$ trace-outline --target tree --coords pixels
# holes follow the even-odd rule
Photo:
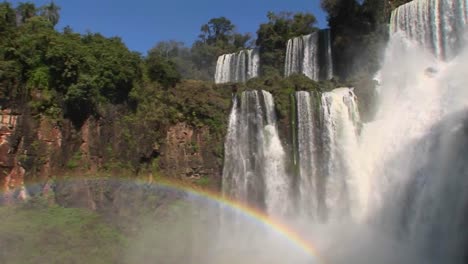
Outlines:
[[[83,69],[94,77],[102,102],[121,103],[127,101],[129,93],[133,87],[135,81],[140,79],[142,74],[140,67],[141,58],[139,53],[129,51],[121,39],[117,37],[107,38],[99,34],[88,34],[82,37],[82,42],[86,47],[85,55],[84,59],[86,68]]]
[[[16,25],[16,13],[15,11],[8,2],[2,2],[4,3],[0,3],[0,34],[5,33],[5,31],[8,31],[13,29]]]
[[[253,44],[249,43],[251,39],[252,38],[250,33],[243,34],[237,33],[236,33],[232,35],[233,40],[233,44],[236,49],[241,48],[245,48],[253,46],[251,45]]]
[[[202,25],[200,38],[205,41],[205,43],[212,45],[218,43],[218,41],[224,42],[228,42],[235,28],[235,27],[230,20],[224,17],[217,18],[211,18],[207,24]]]
[[[198,77],[205,80],[211,80],[213,77],[215,69],[215,64],[218,57],[223,54],[236,52],[247,47],[251,38],[250,34],[240,34],[235,31],[235,25],[228,19],[224,17],[210,19],[207,24],[202,25],[201,29],[201,33],[198,40],[192,45],[191,52],[193,63],[198,73]]]
[[[186,79],[199,79],[201,75],[199,71],[196,68],[193,62],[193,57],[190,48],[185,46],[184,43],[172,40],[168,41],[162,41],[157,43],[148,53],[152,56],[156,55],[164,59],[169,60],[175,65],[177,70],[180,74],[181,78]]]
[[[162,41],[157,43],[149,52],[150,53],[155,53],[162,57],[167,59],[172,58],[174,58],[181,55],[187,48],[185,47],[183,42],[175,41],[176,40],[172,40],[168,41]]]
[[[286,12],[278,13],[268,12],[267,17],[269,22],[261,24],[257,32],[257,39],[256,43],[260,48],[260,57],[262,62],[261,67],[263,74],[275,74],[280,75],[284,66],[286,45],[288,40],[297,36],[309,34],[317,30],[314,26],[316,22],[316,17],[309,13],[295,13],[297,14]]]
[[[60,12],[60,7],[58,6],[53,2],[51,2],[51,3],[40,8],[40,15],[42,16],[52,23],[54,27],[59,21],[60,17],[59,10]]]
[[[181,75],[177,70],[176,64],[171,60],[167,58],[162,57],[160,53],[159,53],[157,49],[152,49],[149,53],[146,62],[147,66],[148,76],[151,80],[159,83],[166,88],[170,87],[174,87],[181,79]]]
[[[347,1],[341,0],[322,0],[321,5],[328,13],[328,22],[331,29],[332,46],[334,51],[334,66],[335,74],[343,80],[345,80],[357,75],[373,75],[379,68],[380,55],[388,36],[388,32],[386,24],[388,20],[388,6],[384,0],[367,0],[363,1],[351,0]]]
[[[23,24],[24,23],[29,19],[35,16],[36,16],[37,9],[36,8],[34,4],[29,2],[20,2],[16,8],[17,15],[19,19],[19,24]]]

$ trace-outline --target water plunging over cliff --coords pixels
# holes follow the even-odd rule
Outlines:
[[[333,218],[351,214],[353,210],[357,205],[354,197],[357,193],[356,180],[358,173],[353,162],[348,157],[354,155],[357,149],[357,126],[360,120],[357,108],[356,97],[350,88],[340,88],[323,94],[311,93],[302,91],[295,94],[296,99],[297,139],[298,173],[299,178],[297,195],[298,205],[298,210],[314,219],[322,218]]]
[[[215,78],[215,83],[244,82],[250,79],[258,76],[259,64],[259,54],[257,49],[250,49],[246,50],[243,50],[236,53],[222,55],[218,58],[216,67]]]
[[[468,9],[466,0],[415,0],[397,8],[392,14],[391,19],[391,32],[394,33],[401,31],[405,32],[408,38],[416,40],[423,46],[429,49],[440,59],[451,59],[459,52],[463,45],[464,30],[468,17]]]
[[[395,10],[392,15],[392,30],[379,76],[378,108],[374,121],[360,125],[357,102],[352,89],[344,88],[323,93],[295,92],[293,99],[293,152],[290,159],[293,168],[286,179],[282,180],[291,190],[291,196],[281,195],[289,199],[277,200],[278,204],[293,204],[288,220],[301,231],[301,235],[309,236],[325,259],[331,263],[466,263],[468,243],[468,98],[467,82],[468,52],[463,41],[466,24],[466,1],[454,0],[415,0]],[[241,111],[238,102],[233,108],[230,125],[226,146],[225,193],[234,196],[243,185],[237,185],[231,180],[247,173],[230,173],[235,168],[242,172],[253,163],[245,162],[247,156],[254,160],[265,154],[256,145],[259,141],[257,136],[235,138],[250,138],[241,144],[229,138],[240,134],[237,130],[250,130],[238,119],[246,119],[249,115]],[[304,45],[304,38],[291,41],[287,61],[293,69],[304,68],[301,64],[294,64]],[[233,146],[249,145],[251,149],[234,152]],[[257,174],[264,181],[271,176],[262,172]],[[247,191],[242,200],[251,203],[248,193],[256,193]],[[254,109],[264,109],[261,102]]]
[[[289,76],[295,73],[302,73],[311,79],[316,81],[321,80],[330,80],[333,76],[333,71],[330,32],[327,28],[311,34],[291,39],[288,41],[287,46],[284,75]]]
[[[232,110],[230,115],[228,131],[225,147],[225,161],[223,173],[223,194],[265,210],[274,215],[278,214],[287,209],[288,193],[288,180],[285,169],[285,153],[279,138],[277,129],[275,109],[272,95],[265,91],[246,91],[241,94],[240,98],[234,97]]]
[[[451,0],[427,1],[416,0],[398,8],[392,14],[392,34],[385,55],[385,61],[381,70],[381,85],[379,99],[379,108],[375,121],[364,126],[361,139],[361,171],[367,183],[362,185],[363,201],[363,212],[366,218],[406,243],[426,263],[463,263],[466,255],[466,237],[468,200],[466,194],[468,171],[466,156],[467,136],[468,99],[466,69],[468,65],[468,53],[461,47],[466,18],[466,1]]]

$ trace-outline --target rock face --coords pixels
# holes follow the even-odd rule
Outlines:
[[[217,181],[220,181],[220,167],[216,157],[212,151],[213,143],[209,141],[210,137],[209,129],[205,128],[195,129],[185,123],[180,123],[168,128],[165,144],[161,148],[160,167],[162,171],[163,175],[167,175],[173,177],[185,179],[187,178],[195,180],[203,178],[210,178]]]
[[[219,186],[221,173],[221,159],[218,153],[222,153],[222,140],[211,135],[208,127],[193,127],[185,123],[177,123],[168,127],[162,128],[166,137],[162,139],[151,138],[143,129],[126,126],[120,121],[123,117],[117,112],[98,118],[91,117],[85,121],[81,127],[77,128],[67,119],[55,120],[41,116],[34,116],[26,110],[20,111],[5,109],[0,112],[0,187],[2,192],[11,194],[8,199],[19,199],[26,196],[24,189],[20,191],[24,184],[31,182],[39,183],[40,190],[45,189],[49,178],[54,177],[60,177],[72,171],[76,174],[94,174],[100,170],[105,170],[113,174],[124,174],[128,177],[132,174],[147,175],[151,177],[158,176],[172,177],[181,180],[199,181],[203,185],[214,187]]]
[[[11,189],[20,188],[23,184],[23,182],[25,171],[18,159],[13,150],[15,143],[12,139],[12,135],[16,129],[20,115],[14,112],[10,109],[5,109],[0,112],[0,184],[1,192],[6,192]]]

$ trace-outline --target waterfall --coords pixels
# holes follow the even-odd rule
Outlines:
[[[357,126],[360,121],[356,101],[356,97],[351,88],[339,88],[330,92],[326,92],[320,95],[302,91],[296,93],[297,125],[297,141],[299,161],[299,176],[298,209],[316,219],[325,217],[331,219],[352,214],[358,205],[355,196],[358,192],[357,182],[358,171],[350,156],[354,156],[357,150]]]
[[[292,165],[289,177],[285,177],[284,152],[277,136],[276,124],[266,129],[275,120],[272,99],[261,92],[243,93],[238,103],[235,98],[226,141],[226,151],[223,188],[225,194],[266,209],[270,214],[292,204],[287,223],[299,230],[301,235],[308,238],[329,263],[439,263],[462,264],[467,262],[468,232],[468,95],[467,82],[468,51],[463,40],[467,19],[467,1],[453,0],[415,0],[396,9],[392,14],[391,32],[383,63],[378,75],[379,83],[378,107],[373,122],[361,124],[357,107],[357,100],[352,88],[341,88],[322,93],[296,92],[292,101]],[[285,74],[306,69],[318,70],[315,62],[301,60],[306,55],[311,59],[316,49],[307,45],[316,43],[312,35],[289,40]],[[310,76],[320,76],[320,73],[312,72]],[[275,140],[264,140],[266,135]]]
[[[428,49],[438,58],[443,59],[451,59],[458,53],[463,45],[463,38],[464,28],[468,18],[467,0],[415,0],[397,8],[392,14],[391,19],[391,32],[394,33],[399,31],[403,31],[409,39],[415,40]]]
[[[225,54],[218,57],[216,68],[215,77],[215,83],[243,82],[247,81],[247,80],[258,76],[259,64],[259,54],[257,49],[250,49],[246,50],[242,50],[236,53],[229,54]]]
[[[311,79],[316,81],[323,80],[330,80],[333,76],[333,69],[330,38],[330,31],[327,29],[321,30],[305,36],[298,37],[288,40],[285,63],[285,77],[295,73],[302,73]]]
[[[368,221],[375,223],[377,227],[393,235],[421,258],[420,262],[429,263],[466,263],[468,197],[466,193],[468,170],[466,155],[468,93],[466,89],[467,78],[466,71],[468,56],[466,49],[462,49],[463,29],[466,25],[466,1],[450,0],[416,0],[396,9],[392,14],[392,32],[385,56],[385,61],[380,72],[380,84],[379,107],[375,121],[363,126],[360,150],[362,178],[367,180],[363,181],[362,188],[365,195],[361,196]]]
[[[301,211],[301,214],[311,216],[317,216],[319,211],[318,206],[318,202],[319,198],[318,193],[318,158],[318,151],[316,141],[319,138],[315,136],[319,132],[316,123],[318,123],[316,119],[319,117],[314,110],[319,108],[314,95],[312,95],[308,92],[301,91],[296,93],[296,107],[297,115],[296,119],[297,127],[297,137],[298,171],[299,181],[298,185],[299,189],[298,196],[298,204],[297,208]]]
[[[265,91],[245,91],[240,96],[240,101],[234,96],[232,111],[230,115],[228,132],[225,143],[225,161],[223,173],[223,194],[234,199],[246,202],[252,205],[265,210],[272,215],[280,215],[288,209],[287,205],[289,185],[285,167],[285,153],[278,135],[274,103],[272,95]]]

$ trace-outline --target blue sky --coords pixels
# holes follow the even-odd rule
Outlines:
[[[64,26],[69,25],[77,32],[84,32],[88,31],[101,33],[106,36],[120,36],[130,49],[138,51],[144,54],[159,41],[166,40],[175,40],[182,41],[188,45],[192,44],[199,34],[201,25],[206,23],[210,18],[225,16],[237,26],[237,30],[242,33],[249,32],[255,33],[259,25],[267,20],[266,15],[268,11],[292,11],[311,12],[318,18],[320,28],[326,27],[326,16],[320,8],[320,0],[163,0],[135,0],[131,1],[125,0],[54,0],[61,8],[61,20],[57,27],[60,31]],[[32,0],[38,6],[51,1],[49,0]],[[21,1],[15,0],[11,3],[16,4]]]

